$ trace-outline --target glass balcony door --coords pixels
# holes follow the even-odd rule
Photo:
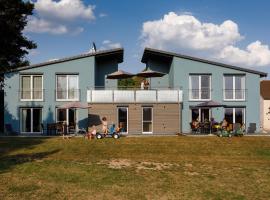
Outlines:
[[[42,114],[42,109],[40,108],[22,108],[21,111],[20,122],[21,120],[21,132],[24,133],[39,133],[41,132]]]

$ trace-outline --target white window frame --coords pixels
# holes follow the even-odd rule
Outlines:
[[[37,74],[38,75],[28,74],[22,74],[24,75],[20,75],[20,101],[43,101],[44,94],[43,93],[44,89],[43,88],[43,75]],[[38,76],[42,78],[42,86],[41,90],[42,98],[40,99],[34,99],[33,96],[33,77],[35,77]],[[23,89],[22,88],[22,77],[28,77],[26,76],[30,76],[30,99],[23,99],[22,96]]]
[[[233,109],[233,124],[237,123],[235,121],[235,109],[242,109],[243,111],[243,121],[245,125],[246,123],[246,109],[243,107],[227,107],[229,108],[224,108],[224,118],[225,116],[226,109]]]
[[[190,74],[189,77],[189,101],[211,101],[212,97],[212,76],[209,74]],[[211,98],[207,99],[202,99],[201,96],[202,96],[201,93],[201,77],[204,76],[209,76],[210,87],[209,88],[210,95],[208,96]],[[198,76],[199,78],[199,98],[197,99],[193,99],[192,96],[192,84],[191,77],[194,76]]]
[[[56,91],[55,89],[56,93],[56,101],[79,101],[80,97],[79,86],[79,75],[77,74],[57,74],[56,77]],[[65,76],[67,77],[66,80],[67,78],[66,82],[67,90],[66,92],[67,98],[63,99],[59,99],[58,96],[58,91],[57,84],[58,76]],[[76,90],[77,94],[77,98],[71,99],[69,99],[69,77],[71,76],[76,76],[77,78],[77,90],[76,88],[77,92]]]
[[[56,121],[57,123],[61,121],[58,121],[58,112],[59,108],[61,110],[66,110],[66,125],[69,126],[69,116],[68,114],[70,113],[68,113],[70,109],[66,108],[62,108],[56,107],[56,114],[55,112],[56,117]],[[79,113],[78,109],[73,109],[75,112],[75,125],[76,125],[75,129],[77,129],[78,123],[78,111]]]
[[[42,133],[42,130],[40,126],[40,132],[33,132],[33,110],[36,109],[40,109],[41,111],[41,124],[43,121],[43,109],[40,107],[23,107],[21,108],[20,109],[20,132],[23,134],[33,133],[34,134],[38,134]],[[22,110],[24,109],[30,109],[31,111],[31,131],[29,132],[23,132],[22,129]]]
[[[154,132],[153,127],[154,127],[153,124],[154,124],[153,120],[154,122],[153,117],[153,107],[149,106],[143,106],[142,109],[142,134],[153,134],[153,130]],[[146,108],[150,108],[151,110],[151,121],[144,121],[143,116],[143,109]],[[152,131],[150,132],[144,132],[143,129],[143,123],[145,122],[151,122],[152,124],[152,129],[151,127]]]
[[[194,109],[198,109],[199,111],[199,117],[198,115],[200,122],[201,120],[201,110],[204,109],[208,109],[209,111],[209,122],[212,117],[212,112],[211,108],[191,108],[190,111],[190,120],[192,123],[192,110]]]
[[[119,108],[123,108],[127,109],[127,131],[122,133],[128,134],[129,130],[128,132],[129,128],[129,111],[128,107],[122,106],[118,107],[117,108],[117,122],[119,127]]]
[[[223,78],[223,100],[226,101],[245,101],[246,99],[246,94],[245,90],[246,86],[245,88],[246,84],[246,76],[244,75],[224,75]],[[243,89],[240,89],[244,91],[243,96],[243,98],[241,99],[236,99],[236,95],[235,82],[235,78],[236,76],[240,76],[244,78],[244,82]],[[226,94],[225,81],[225,77],[233,77],[233,97],[232,99],[228,99],[227,100],[226,95],[225,92]]]

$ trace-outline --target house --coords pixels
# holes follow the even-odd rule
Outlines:
[[[88,53],[61,59],[58,59],[42,63],[19,68],[5,73],[5,91],[4,112],[5,124],[11,126],[14,131],[20,133],[42,133],[42,124],[46,125],[52,123],[66,121],[67,125],[76,124],[80,127],[87,127],[88,123],[88,110],[61,109],[60,106],[68,102],[76,101],[81,102],[86,102],[87,98],[87,89],[91,88],[108,87],[116,87],[117,83],[115,80],[106,80],[105,75],[111,73],[118,69],[118,63],[123,62],[123,48]]]
[[[146,64],[147,68],[166,73],[164,77],[151,79],[151,84],[152,88],[177,88],[183,92],[183,99],[180,108],[180,123],[182,128],[182,132],[186,133],[190,132],[190,121],[198,119],[204,121],[212,117],[219,122],[225,118],[230,124],[239,123],[245,126],[247,132],[252,132],[259,131],[260,121],[260,82],[261,78],[266,77],[266,73],[216,62],[193,57],[155,49],[147,48],[143,52],[142,62]],[[195,107],[200,103],[204,102],[213,100],[224,105],[224,107],[214,108],[206,108],[200,109]]]
[[[270,80],[265,80],[261,81],[260,85],[261,103],[260,102],[261,108],[261,127],[263,132],[270,132]]]
[[[218,123],[225,118],[231,125],[237,123],[242,125],[249,132],[259,131],[260,121],[260,79],[267,76],[266,73],[179,54],[155,49],[145,48],[141,61],[146,64],[146,68],[166,74],[159,78],[149,78],[150,90],[135,89],[121,89],[117,87],[117,80],[107,80],[106,76],[111,73],[117,71],[119,63],[123,62],[123,49],[115,49],[90,53],[29,66],[16,69],[5,74],[5,124],[10,124],[16,132],[25,133],[42,133],[41,124],[48,124],[66,121],[68,126],[76,123],[81,129],[94,125],[100,130],[102,117],[106,117],[109,124],[115,124],[121,128],[125,134],[163,134],[190,133],[190,122],[197,119],[201,121],[210,120],[213,116]],[[87,102],[90,108],[82,110],[66,109],[59,108],[64,104],[71,101]],[[223,107],[213,108],[198,108],[197,105],[211,100],[222,103]]]

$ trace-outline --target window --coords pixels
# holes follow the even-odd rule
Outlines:
[[[43,99],[43,76],[41,75],[22,75],[21,78],[21,82],[20,97],[21,101],[42,101]]]
[[[189,91],[190,96],[190,100],[210,100],[211,98],[211,76],[209,75],[190,75],[189,83],[190,93]]]
[[[210,109],[191,109],[191,119],[192,121],[199,120],[200,122],[204,122],[207,118],[208,121],[210,121],[210,117],[211,113],[210,114]]]
[[[245,124],[245,108],[225,108],[225,110],[224,117],[229,124],[231,124],[238,123],[242,125]]]
[[[142,132],[147,134],[148,133],[153,133],[153,108],[151,107],[143,107],[142,110],[142,130],[143,130]]]
[[[127,133],[128,133],[128,108],[126,107],[120,107],[116,108],[118,109],[118,128],[119,126],[122,130],[122,132]]]
[[[68,126],[69,125],[75,125],[76,123],[76,113],[75,109],[65,109],[57,108],[57,122],[66,122]]]
[[[79,100],[79,92],[78,75],[57,75],[56,95],[56,99],[58,100],[67,101],[72,100],[74,101]]]
[[[20,119],[21,123],[21,132],[24,133],[39,133],[41,132],[42,114],[42,109],[40,108],[21,108],[21,115]]]
[[[245,100],[245,76],[241,75],[225,75],[224,78],[224,100]]]

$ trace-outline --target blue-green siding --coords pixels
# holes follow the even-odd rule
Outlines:
[[[118,66],[117,61],[107,61],[105,65],[104,64],[100,65],[96,64],[95,57],[91,56],[92,57],[87,57],[63,62],[20,71],[5,74],[5,124],[11,124],[13,128],[16,132],[20,132],[20,107],[42,107],[42,116],[44,124],[55,122],[56,114],[56,107],[57,107],[67,102],[62,102],[56,101],[55,95],[56,83],[56,73],[66,74],[77,73],[79,76],[80,102],[87,102],[87,88],[93,88],[100,83],[103,87],[105,84],[104,75],[112,72],[113,71],[117,70]],[[39,73],[43,74],[43,79],[44,97],[42,102],[34,101],[24,102],[20,101],[19,97],[20,83],[20,74],[30,74]],[[88,109],[78,109],[78,126],[86,128],[88,123]],[[96,73],[102,71],[102,76]]]
[[[158,87],[161,85],[157,83],[163,83],[161,87],[167,87],[180,88],[183,92],[183,104],[181,112],[182,116],[182,121],[179,123],[182,123],[182,132],[190,132],[190,127],[191,115],[190,106],[197,105],[201,101],[189,101],[189,75],[193,73],[194,74],[211,74],[212,100],[217,101],[229,106],[241,106],[246,108],[245,118],[247,129],[250,122],[251,123],[256,123],[257,127],[257,131],[259,131],[260,117],[260,96],[259,91],[260,75],[227,68],[197,61],[182,58],[178,57],[173,57],[172,61],[168,67],[168,63],[162,63],[156,64],[157,61],[153,62],[153,61],[147,63],[151,69],[156,70],[162,71],[161,68],[169,69],[167,75],[161,78],[155,78],[155,81],[152,81],[152,87]],[[245,88],[247,89],[245,101],[223,101],[223,78],[224,74],[245,74],[245,78],[246,84]],[[217,121],[221,121],[224,117],[224,108],[213,108],[212,111],[213,116]]]

